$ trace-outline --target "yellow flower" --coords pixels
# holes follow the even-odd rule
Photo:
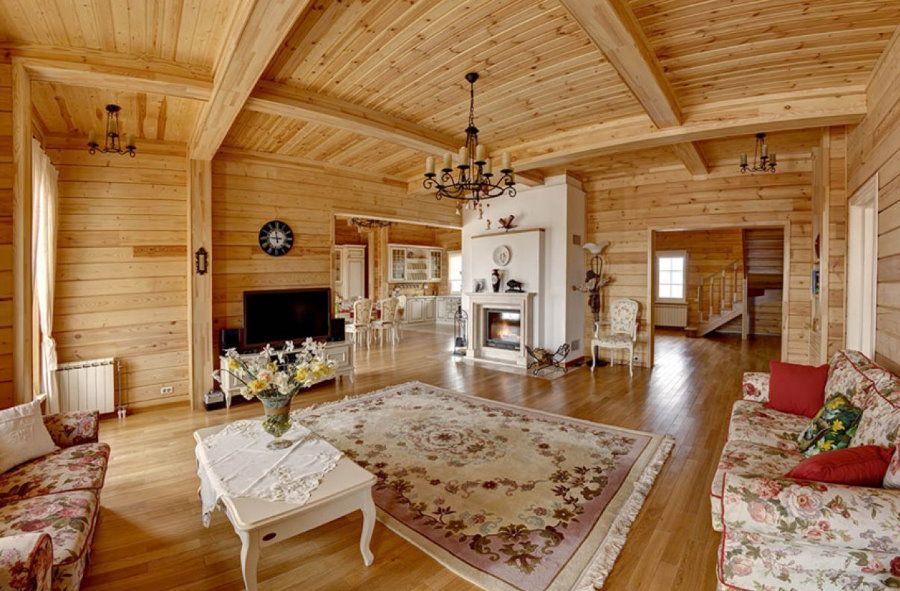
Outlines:
[[[823,441],[821,445],[821,449],[827,451],[827,450],[831,450],[833,446],[831,441]]]
[[[257,393],[267,388],[267,382],[263,380],[256,379],[251,381],[248,385],[252,393]]]
[[[239,361],[235,359],[229,359],[228,362],[228,369],[233,370],[237,370],[241,368]]]
[[[834,432],[838,432],[844,429],[844,425],[839,419],[835,419],[832,424],[831,429]]]
[[[278,368],[278,366],[276,362],[272,361],[267,364],[266,368],[271,372],[276,372]]]
[[[296,371],[295,378],[296,382],[302,382],[306,381],[309,373],[308,367],[298,367]]]

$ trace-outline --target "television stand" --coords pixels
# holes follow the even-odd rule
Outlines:
[[[326,381],[332,379],[341,379],[347,376],[352,384],[355,378],[354,355],[352,343],[348,341],[331,341],[325,343],[325,355],[327,359],[335,362],[334,374],[320,381]],[[226,407],[230,408],[232,397],[240,394],[241,383],[227,371],[222,371],[220,386],[225,397]],[[240,354],[241,360],[249,360],[258,356],[258,352]],[[224,368],[227,363],[226,356],[220,356],[220,368]]]

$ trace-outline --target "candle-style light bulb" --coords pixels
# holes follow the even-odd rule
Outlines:
[[[761,149],[761,157],[766,158],[768,155],[768,149],[767,145],[763,142]]]
[[[130,133],[127,136],[127,140],[126,147],[132,147],[136,145],[136,139],[134,134]]]
[[[97,144],[97,135],[95,130],[91,129],[90,131],[89,129],[88,139],[88,143],[94,145],[92,144]]]
[[[428,156],[426,159],[425,174],[427,175],[434,174],[434,157]]]
[[[468,165],[468,149],[465,145],[459,149],[459,154],[460,166]]]
[[[450,152],[445,152],[443,159],[443,170],[447,171],[452,169],[452,156]]]
[[[776,153],[772,153],[770,157],[769,161],[772,166],[776,165],[777,161],[776,160]]]
[[[486,155],[486,151],[484,145],[478,145],[476,148],[476,153],[475,160],[479,162],[484,162]]]
[[[741,166],[747,166],[748,164],[748,157],[746,153],[742,153],[741,156],[740,160]]]
[[[483,174],[487,175],[492,174],[492,160],[491,158],[487,158],[485,162],[485,164],[483,168]]]
[[[503,152],[501,156],[501,170],[511,170],[510,161],[510,156],[508,152]]]

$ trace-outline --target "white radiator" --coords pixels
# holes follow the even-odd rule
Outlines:
[[[686,304],[656,303],[654,307],[655,313],[655,320],[654,324],[658,326],[686,328],[688,313]]]
[[[111,413],[115,411],[115,402],[116,362],[114,358],[92,360],[60,364],[56,372],[61,412],[81,410],[97,410],[101,413]]]

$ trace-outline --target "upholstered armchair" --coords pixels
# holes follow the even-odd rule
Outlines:
[[[629,374],[633,376],[634,345],[637,335],[637,319],[639,306],[637,301],[629,299],[619,299],[611,302],[609,331],[601,335],[599,323],[594,322],[594,337],[591,342],[591,351],[592,359],[591,372],[596,367],[597,349],[604,348],[614,350],[623,349],[628,351]]]

